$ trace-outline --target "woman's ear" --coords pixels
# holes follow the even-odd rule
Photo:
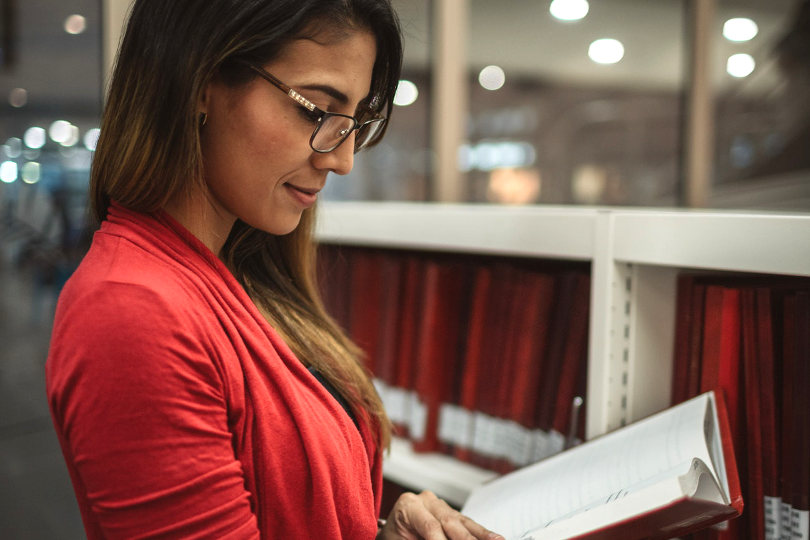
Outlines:
[[[198,114],[198,127],[201,129],[206,125],[208,116],[208,103],[210,91],[210,82],[204,86],[197,106]]]

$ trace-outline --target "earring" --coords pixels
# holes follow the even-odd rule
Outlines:
[[[199,128],[201,128],[205,126],[207,122],[207,113],[203,112],[199,114]]]

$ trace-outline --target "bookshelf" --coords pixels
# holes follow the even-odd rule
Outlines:
[[[810,276],[810,214],[795,214],[548,206],[520,207],[418,203],[394,203],[330,202],[321,206],[316,234],[322,243],[584,261],[591,262],[591,280],[586,437],[591,438],[668,407],[670,401],[671,373],[674,334],[676,278],[681,269]],[[396,441],[384,467],[387,478],[416,489],[429,489],[453,503],[461,504],[471,488],[492,477],[492,473],[441,455],[412,453],[406,441]]]

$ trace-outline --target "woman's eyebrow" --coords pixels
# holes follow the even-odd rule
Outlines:
[[[328,85],[314,84],[299,86],[299,90],[302,93],[312,90],[321,92],[335,99],[339,104],[344,105],[349,104],[349,99],[347,95],[333,87]]]

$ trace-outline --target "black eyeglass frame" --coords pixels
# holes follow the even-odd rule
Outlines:
[[[249,67],[265,80],[283,92],[300,106],[319,115],[315,128],[310,138],[309,143],[312,150],[318,153],[329,153],[339,147],[353,132],[376,123],[380,124],[374,133],[382,133],[388,118],[380,116],[362,122],[349,115],[324,111],[298,92],[262,68],[254,64],[248,64]],[[325,121],[328,117],[339,117],[350,119],[353,123],[353,127],[341,131],[339,141],[327,149],[315,148],[314,141]],[[374,143],[379,136],[372,135],[358,147],[356,141],[354,151],[356,153]]]

